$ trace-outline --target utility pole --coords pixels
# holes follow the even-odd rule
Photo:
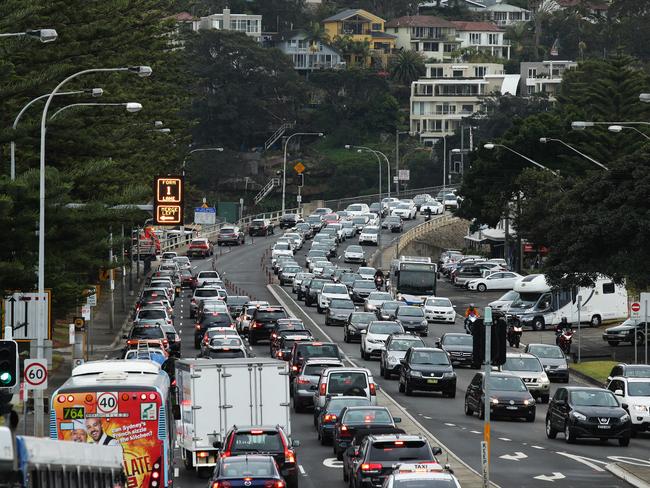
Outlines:
[[[122,273],[122,290],[121,294],[122,304],[122,311],[126,313],[126,273],[125,250],[124,244],[125,238],[125,233],[124,226],[122,223],[121,228],[121,251]]]
[[[395,147],[396,155],[395,165],[396,171],[396,175],[397,179],[395,183],[395,187],[396,197],[400,198],[399,197],[399,193],[400,189],[399,184],[399,164],[400,160],[399,151],[399,137],[400,133],[399,129],[396,129],[396,149]],[[390,183],[390,173],[388,177]]]
[[[114,279],[113,256],[113,239],[112,226],[109,231],[109,277],[110,299],[109,318],[110,330],[112,331],[114,328]]]
[[[484,414],[484,441],[487,447],[487,464],[484,468],[484,486],[489,487],[489,471],[490,449],[490,439],[491,401],[490,383],[491,365],[491,335],[493,323],[492,322],[492,311],[491,307],[486,307],[484,311],[485,341],[485,350],[484,389],[485,393],[483,406]]]

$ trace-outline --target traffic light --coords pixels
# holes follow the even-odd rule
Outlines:
[[[19,383],[19,363],[18,346],[16,342],[12,340],[0,340],[0,389],[9,388],[13,388]]]
[[[302,173],[298,174],[298,187],[301,187],[301,189],[304,185],[304,175],[305,174]]]
[[[507,351],[506,342],[507,323],[505,318],[497,318],[491,325],[491,352],[490,357],[492,366],[501,366],[505,364]],[[473,356],[474,366],[477,367],[484,363],[485,359],[485,325],[483,319],[477,319],[473,325]]]

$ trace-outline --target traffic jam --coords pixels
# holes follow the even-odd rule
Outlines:
[[[79,365],[52,398],[56,439],[74,440],[78,429],[106,443],[121,443],[128,486],[179,486],[297,488],[301,483],[339,482],[352,488],[461,487],[452,465],[458,462],[480,471],[480,433],[487,408],[497,423],[493,457],[495,469],[533,473],[519,486],[540,486],[553,454],[566,477],[574,464],[586,465],[560,453],[568,449],[555,443],[579,444],[581,455],[599,469],[602,456],[620,456],[615,449],[629,446],[630,457],[644,459],[650,418],[650,366],[620,364],[612,371],[606,388],[597,388],[572,378],[569,368],[573,329],[571,299],[547,285],[543,274],[520,275],[508,269],[505,261],[444,250],[437,261],[421,256],[394,255],[387,270],[373,267],[384,246],[415,225],[445,215],[452,193],[432,197],[424,194],[413,199],[388,198],[372,205],[353,203],[342,212],[320,207],[308,215],[287,214],[276,224],[266,219],[253,220],[246,229],[224,224],[214,244],[207,238],[194,238],[185,253],[164,252],[140,296],[118,358]],[[506,322],[508,349],[503,363],[487,377],[475,352],[473,328],[487,305]],[[624,288],[603,278],[580,320],[594,325],[623,315]],[[232,278],[246,273],[248,281]],[[527,335],[544,340],[528,342]]]

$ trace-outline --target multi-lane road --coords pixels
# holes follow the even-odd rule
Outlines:
[[[278,235],[277,231],[275,237],[257,238],[243,246],[217,251],[216,268],[225,278],[251,297],[286,306],[292,314],[303,320],[319,339],[336,341],[344,354],[357,364],[369,368],[383,391],[392,397],[455,454],[476,470],[480,470],[480,442],[482,438],[482,420],[464,415],[463,404],[465,390],[475,371],[471,369],[457,368],[457,394],[455,399],[443,398],[437,394],[417,393],[409,397],[398,392],[396,380],[386,380],[380,377],[378,360],[361,360],[358,343],[344,344],[342,328],[324,326],[324,316],[296,301],[290,289],[268,284],[268,250]],[[537,421],[531,423],[512,421],[496,421],[492,422],[491,479],[503,488],[548,486],[554,483],[569,487],[597,487],[604,488],[625,486],[624,482],[610,474],[605,468],[608,463],[621,462],[650,466],[650,435],[640,435],[625,449],[612,442],[582,441],[568,446],[560,436],[555,440],[546,439],[544,424],[547,405],[537,404]],[[310,414],[293,414],[292,430],[301,443],[298,453],[302,488],[322,486],[344,487],[339,466],[332,458],[331,448],[322,446],[317,441]],[[438,295],[450,298],[460,313],[471,301],[481,308],[501,293],[472,294],[456,289],[442,279],[438,286]],[[198,353],[193,348],[193,321],[189,317],[189,299],[186,295],[175,304],[177,328],[183,337],[183,357],[193,357]],[[181,462],[176,461],[181,470],[175,484],[181,488],[206,487],[207,481],[198,478],[194,472],[185,472]],[[432,346],[441,333],[464,330],[459,317],[454,325],[433,324],[425,341]],[[534,336],[535,341],[553,342],[554,338],[552,331],[524,334],[523,341],[527,342]],[[193,262],[194,272],[212,268],[211,260],[197,260]],[[343,250],[349,245],[357,243],[355,238],[341,244],[335,263],[342,263]],[[268,346],[254,346],[256,355],[268,356]],[[308,245],[296,254],[297,261],[303,265]],[[396,236],[385,232],[384,243]],[[414,221],[405,228],[414,226]]]

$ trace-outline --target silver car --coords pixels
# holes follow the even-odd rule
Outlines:
[[[531,354],[521,353],[507,353],[506,358],[506,362],[502,367],[502,371],[510,373],[521,378],[532,395],[543,403],[548,403],[550,394],[550,381],[539,359],[535,356]]]
[[[302,410],[306,407],[314,405],[314,398],[322,372],[329,368],[343,367],[343,363],[339,359],[319,358],[313,358],[305,361],[300,372],[293,382],[293,404],[294,410],[298,412]]]
[[[364,308],[365,311],[374,313],[385,302],[394,300],[391,294],[387,292],[376,291],[369,294],[365,301]]]

